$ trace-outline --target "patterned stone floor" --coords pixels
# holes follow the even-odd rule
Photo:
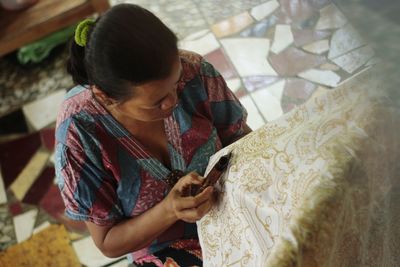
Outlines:
[[[112,5],[124,2],[136,3],[151,10],[176,32],[180,39],[179,46],[183,49],[192,50],[202,55],[218,69],[249,112],[248,124],[254,129],[277,118],[315,95],[331,89],[369,66],[378,63],[374,50],[359,33],[335,4],[328,0],[232,0],[228,1],[220,0],[135,0],[111,0]],[[67,55],[65,48],[61,47],[40,65],[22,67],[17,65],[13,55],[0,59],[0,234],[0,249],[4,250],[29,238],[37,227],[45,227],[49,223],[61,223],[66,226],[75,249],[81,263],[87,266],[102,266],[114,262],[97,253],[90,239],[78,239],[88,235],[83,224],[70,221],[63,214],[63,206],[54,182],[53,151],[55,116],[66,90],[72,87],[72,81],[66,74],[64,67]],[[125,260],[114,266],[128,266]]]

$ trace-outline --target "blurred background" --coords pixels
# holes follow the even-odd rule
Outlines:
[[[58,108],[67,90],[74,86],[65,69],[67,54],[66,43],[73,34],[75,24],[87,16],[96,16],[114,5],[121,3],[135,3],[152,11],[178,35],[180,48],[198,52],[217,68],[249,113],[248,124],[254,129],[283,115],[311,98],[334,88],[369,67],[379,68],[382,73],[382,87],[390,90],[394,100],[399,101],[398,93],[399,77],[397,69],[400,63],[400,2],[395,0],[174,0],[29,0],[25,1],[1,0],[0,14],[0,250],[0,265],[15,266],[17,261],[24,261],[30,266],[44,266],[45,262],[56,266],[128,266],[126,260],[107,259],[99,253],[90,239],[83,223],[71,221],[64,216],[63,204],[54,181],[54,128]]]

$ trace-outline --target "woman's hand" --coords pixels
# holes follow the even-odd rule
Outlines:
[[[171,190],[165,199],[163,200],[165,204],[168,211],[175,216],[177,220],[182,220],[191,223],[195,222],[200,219],[209,211],[212,206],[214,202],[213,192],[214,188],[210,186],[196,196],[183,196],[185,191],[189,189],[192,184],[201,185],[204,179],[196,173],[192,172],[187,175],[182,177]]]

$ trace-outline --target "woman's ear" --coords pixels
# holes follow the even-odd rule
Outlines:
[[[95,97],[102,105],[106,106],[110,106],[116,104],[116,101],[108,96],[106,96],[108,95],[96,86],[91,86],[91,89]]]

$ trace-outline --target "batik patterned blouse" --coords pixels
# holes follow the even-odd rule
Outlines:
[[[164,179],[171,171],[158,160],[117,121],[93,96],[91,90],[78,86],[69,91],[58,115],[56,133],[56,172],[58,183],[66,208],[66,215],[72,219],[89,221],[102,226],[110,226],[122,220],[137,216],[154,206],[166,196],[170,189]],[[203,175],[210,156],[236,138],[242,135],[246,117],[246,111],[229,89],[221,75],[199,55],[181,50],[180,55],[183,71],[182,77],[178,84],[178,104],[171,116],[164,120],[168,143],[168,150],[171,161],[171,168],[180,170],[186,173],[194,171]],[[196,236],[196,225],[184,223],[180,221],[146,248],[133,254],[133,259],[152,253],[168,246],[171,242]]]

